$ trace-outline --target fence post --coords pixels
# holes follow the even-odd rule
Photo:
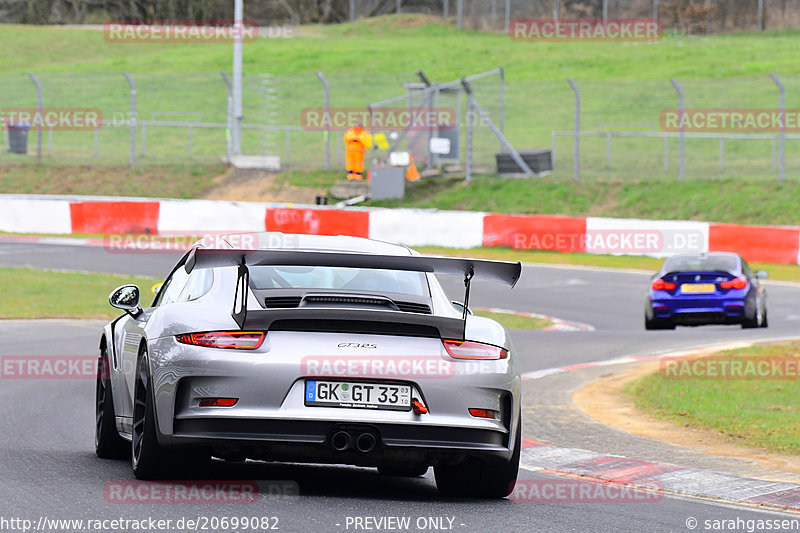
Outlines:
[[[672,78],[670,80],[678,95],[679,99],[679,118],[680,122],[679,135],[679,181],[683,181],[685,174],[685,141],[683,121],[685,104],[684,96],[684,92],[682,88],[679,84],[676,79]]]
[[[325,142],[325,169],[329,171],[331,162],[330,145],[330,87],[328,82],[324,75],[321,71],[317,71],[317,76],[323,86],[324,92],[324,105],[327,128],[324,132]]]
[[[603,25],[607,24],[608,18],[608,0],[602,0],[602,9]]]
[[[499,67],[500,81],[500,128],[501,133],[505,134],[505,107],[506,85],[504,67]],[[501,141],[500,151],[503,151],[503,146]]]
[[[396,14],[401,14],[401,0],[396,0]]]
[[[136,103],[137,95],[135,82],[127,72],[122,72],[129,85],[130,89],[130,115],[129,119],[130,135],[130,164],[131,166],[135,165],[136,133]]]
[[[710,16],[711,12],[711,0],[705,0],[705,7],[706,11],[705,16],[706,17],[705,24],[705,32],[708,36],[711,32],[711,20]]]
[[[220,72],[226,87],[227,96],[226,101],[226,131],[225,135],[226,145],[226,160],[230,163],[232,152],[232,117],[233,105],[232,84],[226,72]]]
[[[37,94],[37,120],[40,124],[37,128],[37,163],[41,162],[42,148],[42,130],[43,122],[41,116],[43,105],[42,87],[37,77],[33,73],[29,73],[30,78],[36,86]]]
[[[457,13],[457,29],[461,30],[463,27],[463,0],[457,0],[457,7],[456,5]]]
[[[779,105],[781,120],[781,129],[779,135],[779,143],[780,141],[779,152],[780,161],[779,168],[779,181],[783,182],[785,178],[785,143],[786,125],[785,102],[785,87],[779,78],[772,72],[770,76],[779,89]]]
[[[580,92],[576,84],[572,78],[566,78],[573,91],[575,96],[574,121],[574,133],[573,137],[574,142],[573,157],[573,180],[579,180],[580,138],[580,108],[581,104],[580,97]]]
[[[607,167],[610,168],[611,164],[611,158],[612,140],[612,136],[610,130],[606,135],[606,145]]]
[[[242,64],[243,58],[243,39],[234,39],[233,46],[232,84],[233,88],[233,107],[232,130],[232,151],[234,155],[240,155],[242,152],[242,133],[243,111],[242,98],[243,68]],[[243,22],[243,11],[244,9],[242,0],[235,0],[234,5],[234,24],[237,29],[241,29]]]
[[[724,170],[724,137],[720,137],[719,142],[719,168],[720,170]]]
[[[669,137],[665,135],[664,140],[664,172],[668,171],[669,167]]]
[[[506,0],[505,3],[505,13],[504,26],[507,33],[510,29],[511,9],[511,0]]]
[[[466,91],[467,96],[466,117],[466,143],[465,156],[466,160],[465,167],[465,180],[468,184],[471,180],[472,168],[472,153],[473,131],[473,123],[474,119],[473,114],[473,96],[471,91]]]
[[[764,4],[763,0],[758,0],[758,29],[763,32],[765,28],[764,27]]]
[[[659,19],[659,0],[653,0],[653,16],[654,20],[658,21]]]
[[[560,0],[555,0],[553,10],[553,20],[558,21],[560,17]]]
[[[349,21],[352,22],[355,20],[355,0],[350,0],[349,5]]]

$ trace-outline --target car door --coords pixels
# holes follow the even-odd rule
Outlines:
[[[145,329],[150,318],[157,309],[170,303],[177,301],[186,283],[189,276],[183,268],[177,268],[164,283],[157,298],[150,307],[143,308],[142,312],[136,317],[129,317],[122,326],[121,333],[122,339],[121,344],[122,348],[120,362],[123,372],[126,392],[119,409],[118,414],[129,420],[132,419],[133,407],[133,397],[136,375],[136,369],[142,338],[146,340]]]

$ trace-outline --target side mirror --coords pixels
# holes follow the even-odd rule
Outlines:
[[[451,303],[459,312],[463,314],[465,306],[464,306],[463,302],[461,302],[453,300]],[[472,309],[467,308],[466,310],[468,315],[472,315],[473,314],[471,310]]]
[[[756,273],[756,277],[759,279],[767,279],[769,276],[768,272],[763,270],[758,270]]]
[[[140,292],[138,286],[134,285],[123,285],[112,291],[108,298],[110,305],[116,308],[121,309],[132,316],[137,316],[142,310],[139,305],[140,297]]]

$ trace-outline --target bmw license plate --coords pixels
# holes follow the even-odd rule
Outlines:
[[[685,283],[681,285],[681,293],[713,293],[715,290],[715,285],[712,283],[693,283],[689,284]]]
[[[376,383],[332,381],[307,380],[305,388],[305,406],[312,406],[377,409],[407,411],[411,409],[411,387],[407,385]]]

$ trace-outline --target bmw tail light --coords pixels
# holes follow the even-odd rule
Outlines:
[[[489,360],[496,360],[508,358],[508,353],[505,349],[492,345],[467,341],[453,340],[443,340],[443,344],[450,356],[456,359]]]
[[[260,347],[265,337],[265,332],[251,331],[216,331],[214,332],[194,333],[179,335],[176,336],[177,341],[184,344],[206,347],[232,349],[253,350]]]
[[[720,283],[720,288],[725,289],[742,289],[746,288],[747,284],[746,278],[738,277],[731,280]]]
[[[658,278],[652,282],[652,290],[672,290],[676,288],[676,284],[672,282],[668,282],[660,278]]]

